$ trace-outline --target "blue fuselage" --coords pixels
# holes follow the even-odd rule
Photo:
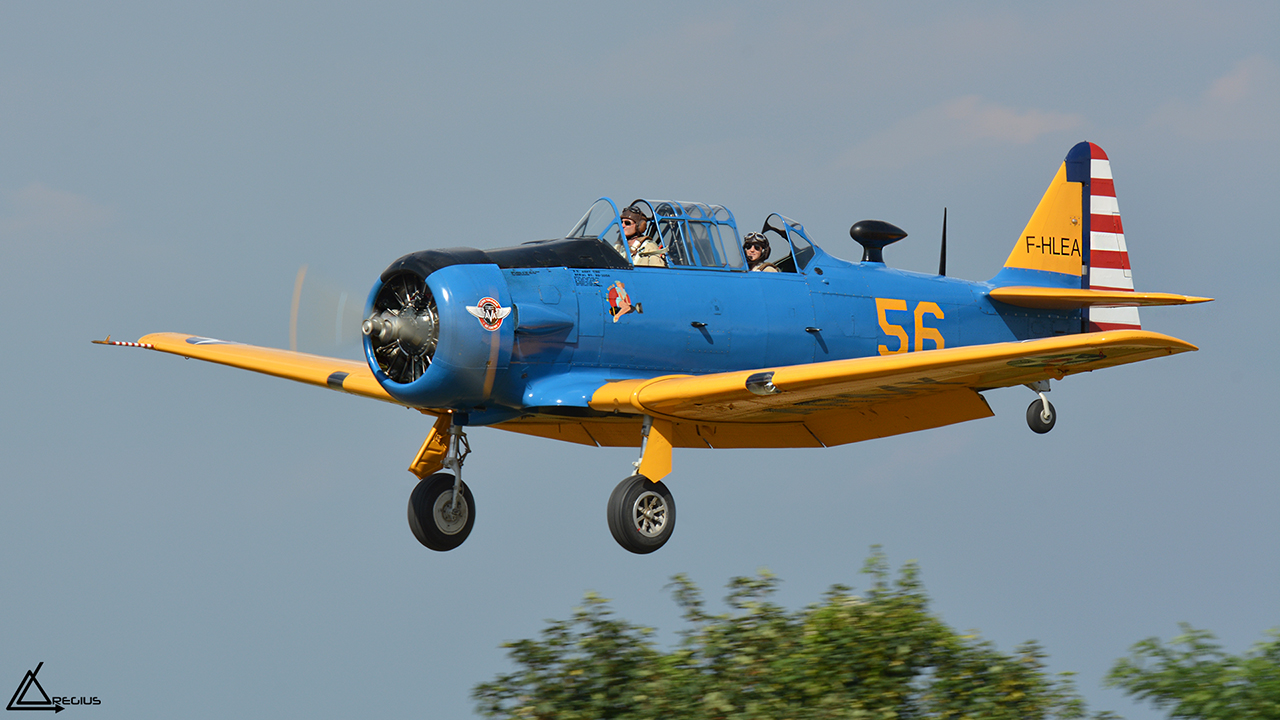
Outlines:
[[[592,392],[607,380],[677,374],[704,374],[1025,339],[1080,332],[1080,312],[1024,310],[994,302],[986,296],[992,285],[904,271],[871,262],[851,263],[817,250],[803,272],[760,272],[700,267],[499,267],[493,264],[457,264],[432,271],[426,280],[439,306],[440,343],[430,368],[413,383],[396,385],[371,364],[390,393],[415,405],[467,412],[469,424],[487,424],[530,413],[569,416],[586,411]],[[496,330],[486,328],[472,308],[484,297],[514,311]]]

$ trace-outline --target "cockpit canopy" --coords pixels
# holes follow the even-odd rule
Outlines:
[[[483,251],[474,248],[460,247],[419,251],[399,258],[383,272],[381,279],[385,284],[406,271],[423,280],[441,268],[461,264],[494,264],[503,269],[556,267],[624,269],[636,265],[622,236],[619,207],[606,196],[598,200],[565,238],[527,242],[517,246]],[[748,270],[734,216],[721,206],[685,202],[637,200],[630,205],[649,217],[649,234],[661,244],[667,267],[743,272]],[[761,232],[770,239],[771,253],[768,262],[781,272],[804,273],[818,251],[808,240],[802,225],[775,213],[766,218]]]
[[[649,222],[648,234],[664,248],[668,267],[693,267],[744,272],[747,266],[735,217],[723,206],[692,202],[637,199],[628,205],[644,214]],[[772,213],[761,230],[771,238],[774,250],[773,263],[781,272],[802,272],[815,252],[800,223]],[[566,237],[582,239],[599,239],[615,249],[624,259],[634,262],[623,236],[619,207],[611,198],[603,197],[597,200]]]
[[[648,234],[666,248],[666,260],[669,267],[690,266],[706,268],[741,269],[745,264],[735,220],[731,212],[722,206],[691,202],[638,200],[628,206],[641,212],[649,222]],[[604,241],[630,260],[621,227],[619,209],[612,199],[606,197],[597,201],[570,233],[568,237],[593,237]]]

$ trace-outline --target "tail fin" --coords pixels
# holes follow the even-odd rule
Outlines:
[[[1045,193],[1001,271],[992,281],[995,285],[1024,285],[1110,292],[1132,292],[1134,288],[1109,159],[1101,147],[1082,141],[1071,149]],[[1084,311],[1085,330],[1141,329],[1137,307],[1086,307]]]

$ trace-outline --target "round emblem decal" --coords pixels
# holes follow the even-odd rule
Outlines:
[[[466,310],[472,315],[478,319],[482,327],[489,331],[496,331],[501,327],[502,321],[511,313],[512,307],[503,308],[498,301],[490,297],[485,297],[480,300],[476,306],[466,306]]]

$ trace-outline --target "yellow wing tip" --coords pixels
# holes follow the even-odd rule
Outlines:
[[[1184,340],[1165,334],[1148,330],[1104,330],[1060,337],[1074,338],[1097,337],[1101,344],[1116,345],[1133,344],[1165,348],[1171,353],[1198,351],[1199,347]]]

